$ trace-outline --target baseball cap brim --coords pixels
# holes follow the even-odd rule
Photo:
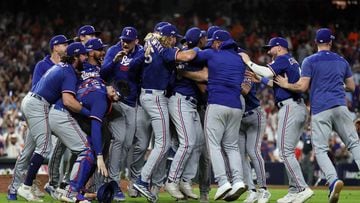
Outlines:
[[[180,42],[182,44],[186,43],[186,38],[185,37],[181,39]]]
[[[129,41],[133,41],[137,39],[135,38],[136,39],[123,36],[121,36],[118,38],[124,40]]]
[[[264,44],[263,49],[268,50],[269,50],[273,47],[275,46],[269,45],[265,45]]]
[[[85,35],[92,35],[92,34],[96,36],[98,36],[103,32],[99,31],[95,31],[95,32],[84,34],[79,34],[77,35],[78,37],[82,35],[84,36]]]
[[[179,38],[182,38],[185,37],[179,34],[174,35]]]

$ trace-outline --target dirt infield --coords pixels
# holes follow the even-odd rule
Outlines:
[[[10,175],[0,175],[0,193],[4,193],[7,192],[7,188],[11,181],[12,176]],[[48,176],[46,175],[38,175],[37,178],[37,180],[39,180],[41,184],[41,188],[42,190],[45,184],[48,180]],[[283,185],[271,185],[267,186],[271,189],[271,188],[278,189],[284,189],[288,187],[289,186]],[[127,191],[127,189],[128,181],[124,180],[122,181],[121,182],[121,187],[122,191]],[[360,186],[346,186],[346,189],[349,190],[360,190]],[[315,189],[329,189],[325,186],[318,186],[316,187],[312,187]],[[198,186],[193,186],[196,187]]]

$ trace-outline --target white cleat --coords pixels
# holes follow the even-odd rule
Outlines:
[[[41,183],[40,185],[40,181],[36,180],[33,181],[32,190],[34,195],[38,197],[45,197],[45,193],[41,191],[39,187],[40,187]]]
[[[260,190],[259,188],[258,195],[258,203],[268,203],[270,199],[271,195],[271,193],[269,191],[262,188]]]
[[[18,188],[17,193],[17,194],[28,201],[39,202],[43,202],[43,200],[33,194],[32,190],[32,186],[27,186],[23,184]]]
[[[244,203],[255,203],[258,199],[258,193],[252,190],[249,190],[248,193],[247,197],[244,201]]]
[[[214,197],[215,200],[217,200],[221,199],[228,193],[232,190],[232,187],[230,183],[228,182],[224,184],[218,188]]]
[[[234,201],[238,199],[247,189],[244,183],[242,181],[240,182],[234,183],[232,186],[232,187],[231,191],[226,194],[223,199],[226,201]]]
[[[297,193],[289,193],[287,194],[283,197],[277,200],[277,203],[292,203],[295,199],[297,195]]]
[[[192,199],[198,200],[197,199],[199,198],[197,194],[193,193],[192,187],[190,183],[191,182],[180,181],[179,187],[181,192],[188,197]]]
[[[172,182],[171,183],[167,181],[165,184],[165,190],[173,197],[177,199],[183,199],[184,197],[184,195],[180,192],[178,183]]]
[[[303,203],[305,202],[312,197],[314,193],[310,188],[306,188],[304,191],[297,193],[296,197],[294,201],[294,203]]]

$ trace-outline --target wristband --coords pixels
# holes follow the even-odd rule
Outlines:
[[[90,115],[90,111],[84,107],[82,107],[79,113],[82,115],[85,115],[83,116],[89,117]]]
[[[262,77],[260,81],[262,84],[268,85],[269,79],[266,77]]]

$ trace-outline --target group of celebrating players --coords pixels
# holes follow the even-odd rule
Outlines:
[[[211,26],[206,32],[195,27],[188,29],[184,37],[180,36],[175,26],[167,22],[159,22],[144,40],[144,46],[139,44],[137,30],[133,27],[124,27],[118,42],[107,50],[94,26],[86,25],[81,27],[74,42],[63,35],[54,36],[50,41],[51,54],[37,64],[34,71],[31,90],[23,99],[21,107],[29,129],[24,149],[16,163],[13,178],[8,191],[8,200],[16,200],[19,195],[27,200],[41,202],[41,192],[33,182],[43,161],[51,154],[49,162],[49,181],[44,188],[53,198],[68,202],[90,202],[86,187],[89,180],[92,176],[96,192],[104,182],[115,181],[114,201],[125,201],[125,196],[120,187],[120,170],[126,166],[129,170],[128,196],[135,198],[141,195],[151,202],[160,202],[158,194],[162,186],[175,200],[198,199],[202,202],[209,202],[211,167],[218,186],[214,200],[236,201],[244,192],[249,191],[245,202],[267,203],[271,196],[267,188],[264,161],[259,151],[265,128],[265,114],[255,94],[260,83],[273,87],[276,104],[279,109],[279,116],[277,145],[289,179],[289,190],[285,196],[277,200],[278,203],[305,202],[314,194],[303,178],[300,165],[295,157],[294,150],[304,127],[308,113],[301,93],[310,89],[312,140],[317,160],[329,184],[329,202],[337,202],[344,183],[338,179],[335,169],[327,156],[327,142],[332,130],[337,131],[344,143],[353,154],[355,161],[360,169],[360,144],[345,102],[345,90],[354,91],[355,87],[350,67],[346,60],[330,51],[334,37],[329,29],[323,28],[317,31],[315,41],[319,51],[305,59],[301,66],[289,53],[287,40],[281,37],[272,38],[264,48],[274,61],[266,66],[256,65],[231,37],[230,33],[216,26]],[[61,180],[59,170],[62,159],[69,160],[66,176]],[[198,172],[200,195],[194,194],[191,182]],[[169,170],[165,170],[169,149],[176,151]],[[252,180],[250,160],[255,170],[257,187]],[[149,156],[145,157],[149,144],[152,148]],[[65,157],[66,149],[71,153]]]

